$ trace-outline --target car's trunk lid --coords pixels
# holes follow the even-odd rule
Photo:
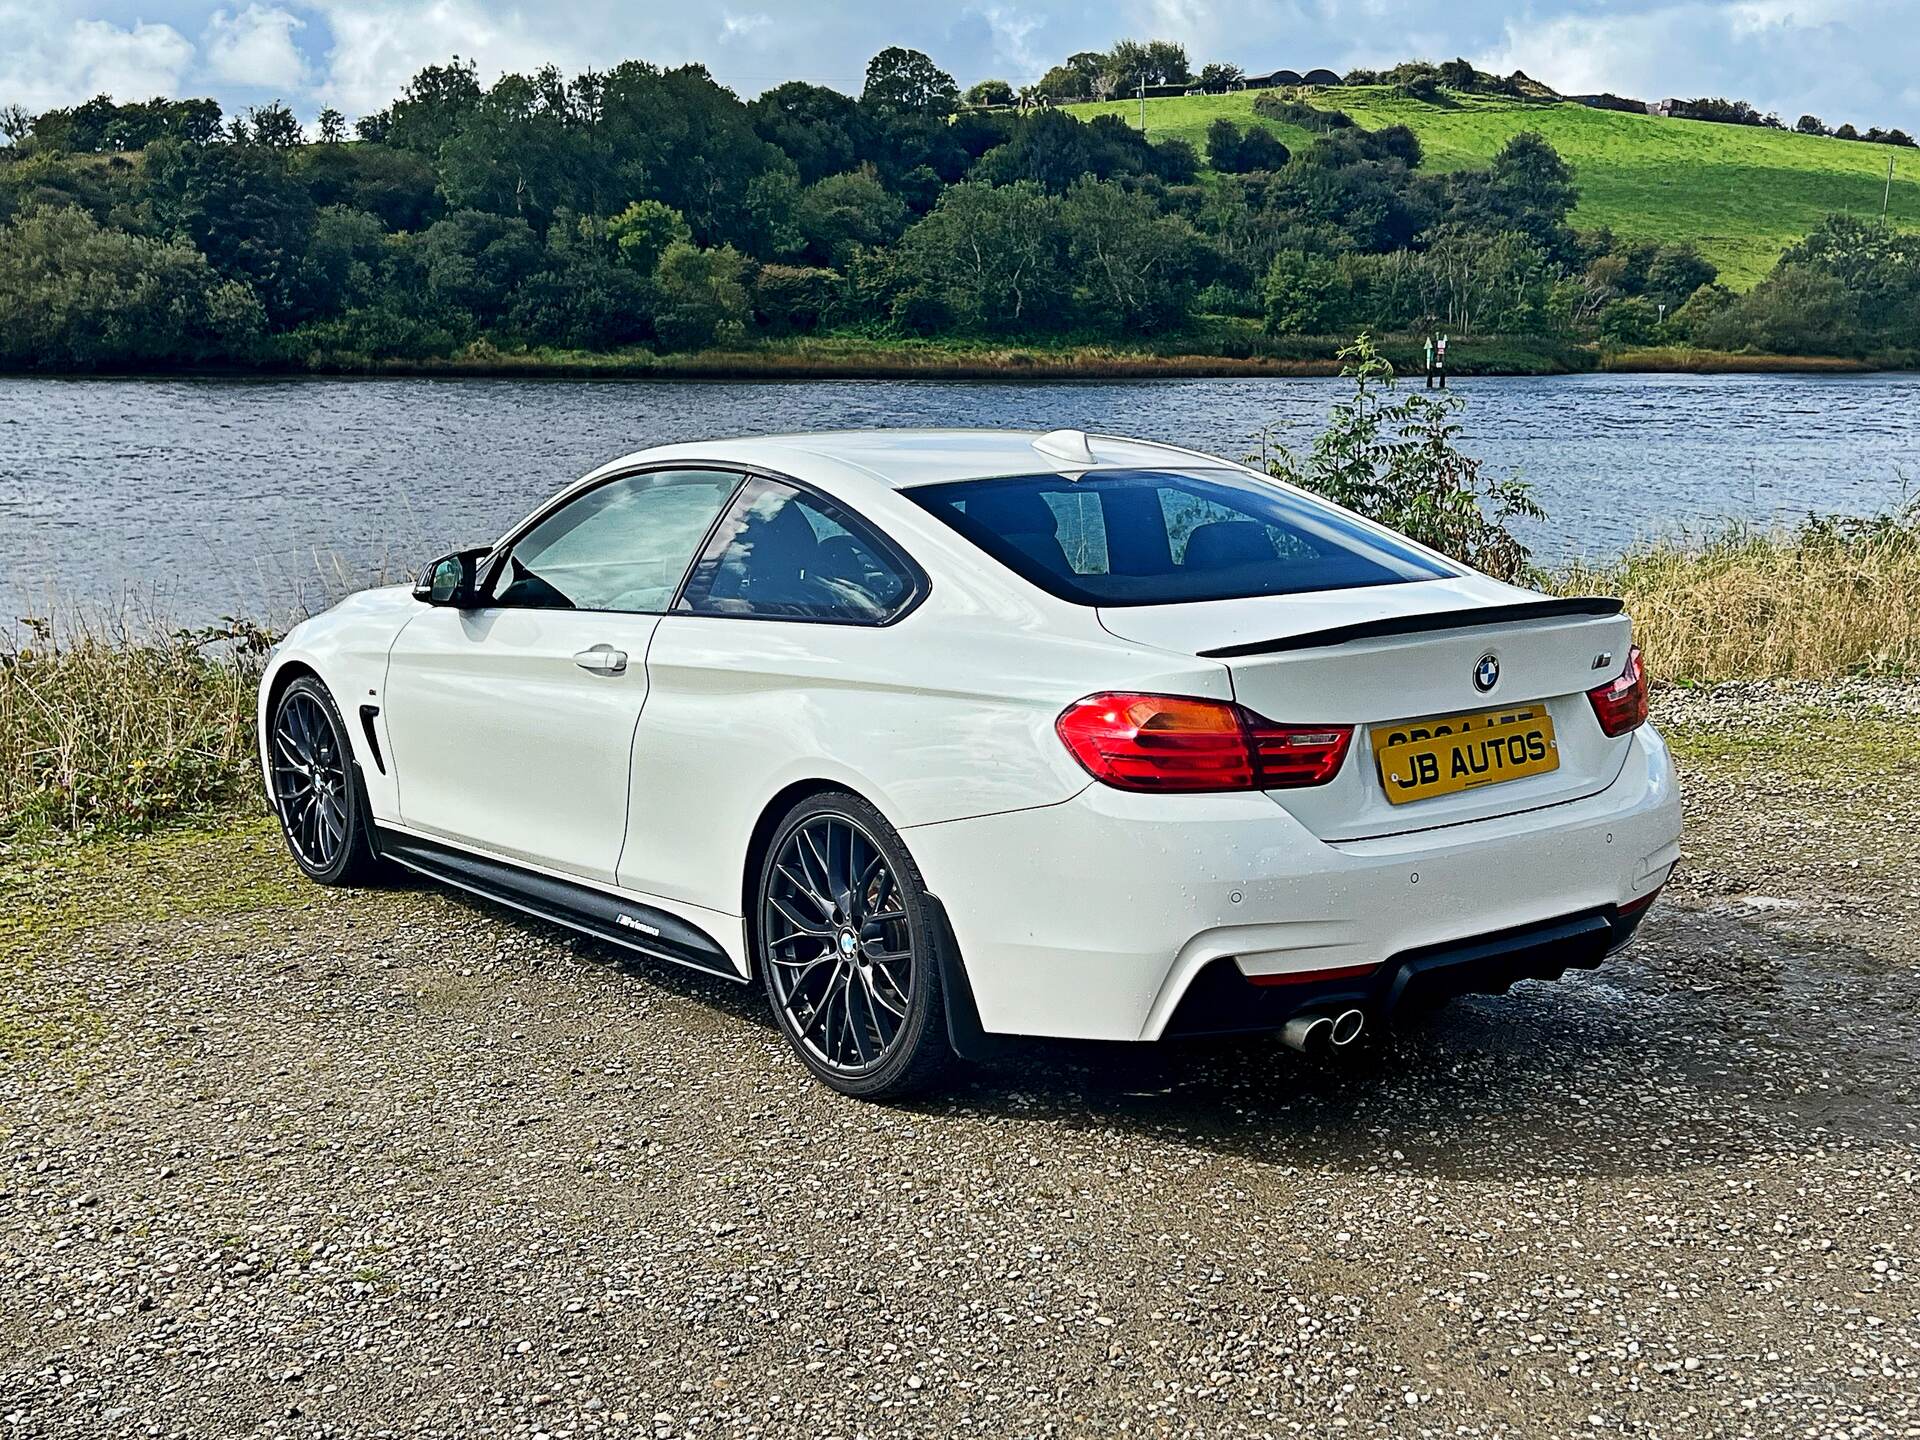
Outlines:
[[[1569,801],[1602,790],[1618,776],[1629,742],[1602,733],[1585,692],[1618,674],[1626,662],[1630,626],[1615,601],[1558,601],[1475,576],[1327,593],[1100,610],[1101,623],[1116,636],[1218,660],[1228,667],[1239,703],[1271,720],[1289,724],[1339,724],[1355,726],[1353,751],[1334,780],[1322,786],[1268,792],[1316,835],[1334,842],[1450,825]],[[1391,802],[1376,759],[1373,735],[1401,722],[1497,712],[1508,714],[1542,706],[1552,721],[1558,765],[1550,771],[1462,789],[1400,804]],[[1497,664],[1498,678],[1485,687],[1488,656]]]

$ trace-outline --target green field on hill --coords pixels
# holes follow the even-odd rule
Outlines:
[[[1920,228],[1920,151],[1743,126],[1660,118],[1594,109],[1574,103],[1450,95],[1444,105],[1422,103],[1386,87],[1344,87],[1310,91],[1311,104],[1344,111],[1369,130],[1406,123],[1424,146],[1424,168],[1444,170],[1485,164],[1510,136],[1525,129],[1541,132],[1573,167],[1581,198],[1573,222],[1582,227],[1608,226],[1622,237],[1694,242],[1720,269],[1723,283],[1744,290],[1765,275],[1784,248],[1803,237],[1827,213],[1879,214],[1890,156],[1895,164],[1889,217],[1904,228]],[[1187,138],[1205,158],[1205,130],[1217,118],[1264,125],[1292,147],[1311,143],[1306,130],[1257,118],[1251,110],[1257,91],[1149,100],[1145,104],[1149,135]],[[1084,118],[1112,112],[1138,125],[1139,101],[1073,105],[1069,111]]]

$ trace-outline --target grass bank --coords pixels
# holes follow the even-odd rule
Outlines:
[[[1602,349],[1597,356],[1597,369],[1608,373],[1750,374],[1844,374],[1920,368],[1920,355],[1906,353],[1864,358],[1829,356],[1796,356],[1715,351],[1673,346]]]
[[[1027,383],[1138,379],[1320,377],[1340,374],[1338,353],[1348,336],[1270,336],[1252,319],[1214,316],[1211,324],[1186,334],[1128,345],[1069,337],[1015,344],[954,338],[925,340],[831,335],[759,341],[739,348],[663,354],[641,347],[596,352],[537,347],[507,351],[482,341],[449,356],[408,358],[336,353],[282,356],[245,367],[182,367],[165,373],[332,375],[730,381],[929,379]],[[1450,339],[1448,373],[1457,377],[1569,375],[1605,371],[1664,373],[1849,373],[1920,368],[1920,355],[1900,354],[1863,359],[1730,353],[1681,348],[1606,349],[1593,344],[1527,336],[1465,336]],[[1377,336],[1378,348],[1403,375],[1421,373],[1424,336]]]
[[[872,379],[925,378],[997,381],[1327,376],[1340,373],[1338,352],[1348,337],[1267,336],[1256,322],[1221,317],[1217,324],[1184,335],[1127,346],[1069,338],[1016,345],[955,339],[923,340],[830,336],[770,340],[739,348],[662,355],[640,347],[608,352],[567,351],[543,347],[511,352],[480,343],[452,356],[408,360],[361,356],[317,356],[286,367],[321,373],[687,380]],[[1545,338],[1494,336],[1457,338],[1450,347],[1449,370],[1458,375],[1550,375],[1591,371],[1599,359],[1594,348]],[[1420,336],[1382,337],[1379,348],[1402,370],[1415,371],[1422,365]]]
[[[0,649],[0,845],[63,835],[122,832],[217,813],[257,794],[253,730],[254,689],[269,637],[256,626],[170,634],[151,626],[87,627],[59,637],[40,627]],[[1920,677],[1920,510],[1873,520],[1816,520],[1791,533],[1733,532],[1698,545],[1670,543],[1639,549],[1608,565],[1574,568],[1552,578],[1563,592],[1616,594],[1625,598],[1656,677],[1693,686],[1743,680],[1829,681],[1845,677]]]

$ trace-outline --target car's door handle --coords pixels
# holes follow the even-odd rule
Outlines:
[[[597,674],[612,675],[624,673],[628,660],[626,652],[601,644],[576,653],[573,658],[577,666]]]

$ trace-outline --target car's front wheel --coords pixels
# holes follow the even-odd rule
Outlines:
[[[951,1061],[937,953],[941,940],[919,872],[898,834],[870,803],[845,792],[824,792],[801,800],[781,821],[765,853],[757,888],[756,959],[778,1023],[802,1059],[817,1076],[841,1093],[864,1098],[899,1097],[928,1087]]]
[[[328,690],[318,679],[303,675],[289,682],[275,700],[267,729],[268,765],[274,806],[293,858],[309,879],[325,885],[363,884],[374,878],[380,866],[372,847],[357,772],[339,713]]]

